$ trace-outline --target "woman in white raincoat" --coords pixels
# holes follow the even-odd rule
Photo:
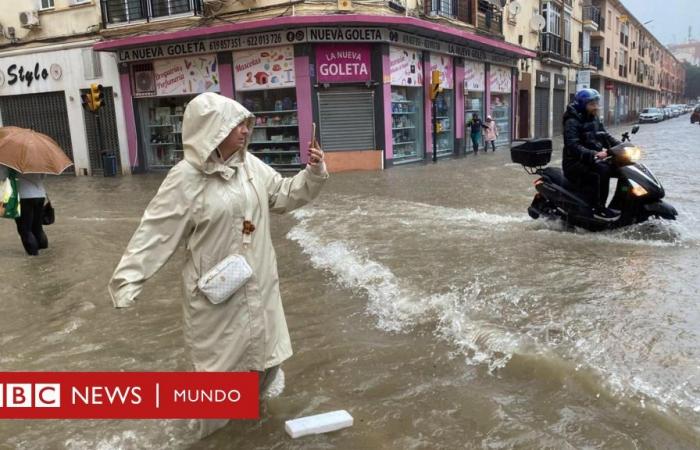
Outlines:
[[[143,284],[162,267],[184,238],[187,250],[183,271],[184,287],[184,329],[186,345],[195,371],[258,371],[261,375],[261,394],[274,376],[279,365],[293,354],[280,295],[276,259],[270,233],[270,212],[285,213],[306,204],[317,196],[328,176],[321,149],[310,147],[310,161],[307,168],[292,178],[285,178],[246,150],[254,122],[254,116],[236,101],[213,93],[204,93],[192,100],[186,108],[183,125],[184,160],[172,168],[148,206],[108,286],[115,308],[131,307],[142,290]],[[234,253],[243,255],[253,270],[253,278],[227,301],[214,305],[196,288],[199,277],[219,262]],[[226,424],[226,420],[200,421],[200,436],[204,436]]]

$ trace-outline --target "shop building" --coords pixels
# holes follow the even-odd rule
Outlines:
[[[201,92],[216,92],[238,100],[257,116],[249,151],[279,170],[299,170],[307,161],[307,146],[314,121],[331,170],[376,169],[432,158],[433,141],[429,87],[431,70],[441,70],[443,91],[436,100],[440,127],[436,143],[438,157],[451,157],[465,153],[465,122],[472,111],[493,115],[501,131],[499,143],[509,143],[513,134],[514,88],[519,58],[536,56],[532,51],[492,38],[411,17],[351,14],[342,16],[294,16],[110,40],[95,44],[95,50],[114,53],[118,61],[127,132],[129,165],[136,170],[155,170],[169,168],[182,158],[182,114],[189,100]]]
[[[0,12],[4,33],[0,34],[0,125],[29,128],[48,135],[56,140],[74,164],[65,172],[80,175],[103,174],[102,150],[106,150],[117,155],[117,168],[127,174],[130,168],[126,146],[127,135],[123,118],[119,75],[114,55],[94,52],[92,46],[98,41],[97,30],[85,32],[100,19],[99,6],[92,2],[74,2],[67,0],[43,1],[40,8],[33,10],[28,2],[9,2]],[[82,106],[81,97],[93,83],[104,85],[104,105],[98,117],[86,111]],[[103,140],[102,145],[97,140],[97,120],[101,125]]]

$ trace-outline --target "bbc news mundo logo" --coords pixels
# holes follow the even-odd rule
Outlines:
[[[0,408],[60,408],[61,404],[61,389],[60,384],[54,383],[39,383],[35,384],[23,383],[9,383],[7,384],[0,384]]]

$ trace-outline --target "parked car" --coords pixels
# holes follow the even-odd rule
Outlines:
[[[639,123],[644,123],[651,122],[655,123],[660,122],[664,120],[664,114],[662,110],[658,108],[646,108],[642,110],[639,116]]]
[[[697,122],[700,123],[700,104],[694,108],[693,114],[692,112],[690,119],[691,123],[692,124],[693,124]]]
[[[674,118],[680,116],[680,111],[675,105],[671,105],[670,108],[672,112]]]
[[[664,119],[669,119],[673,118],[673,116],[672,112],[669,107],[665,107],[663,108],[662,108],[664,115]]]

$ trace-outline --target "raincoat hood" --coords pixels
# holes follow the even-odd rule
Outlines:
[[[227,173],[226,166],[233,167],[245,161],[247,148],[255,121],[254,115],[239,103],[234,100],[215,93],[204,93],[194,98],[188,105],[185,111],[183,121],[183,135],[184,157],[192,166],[205,173],[210,174],[218,172]],[[246,120],[250,133],[243,148],[234,154],[229,160],[222,164],[219,158],[211,155],[233,129]]]

